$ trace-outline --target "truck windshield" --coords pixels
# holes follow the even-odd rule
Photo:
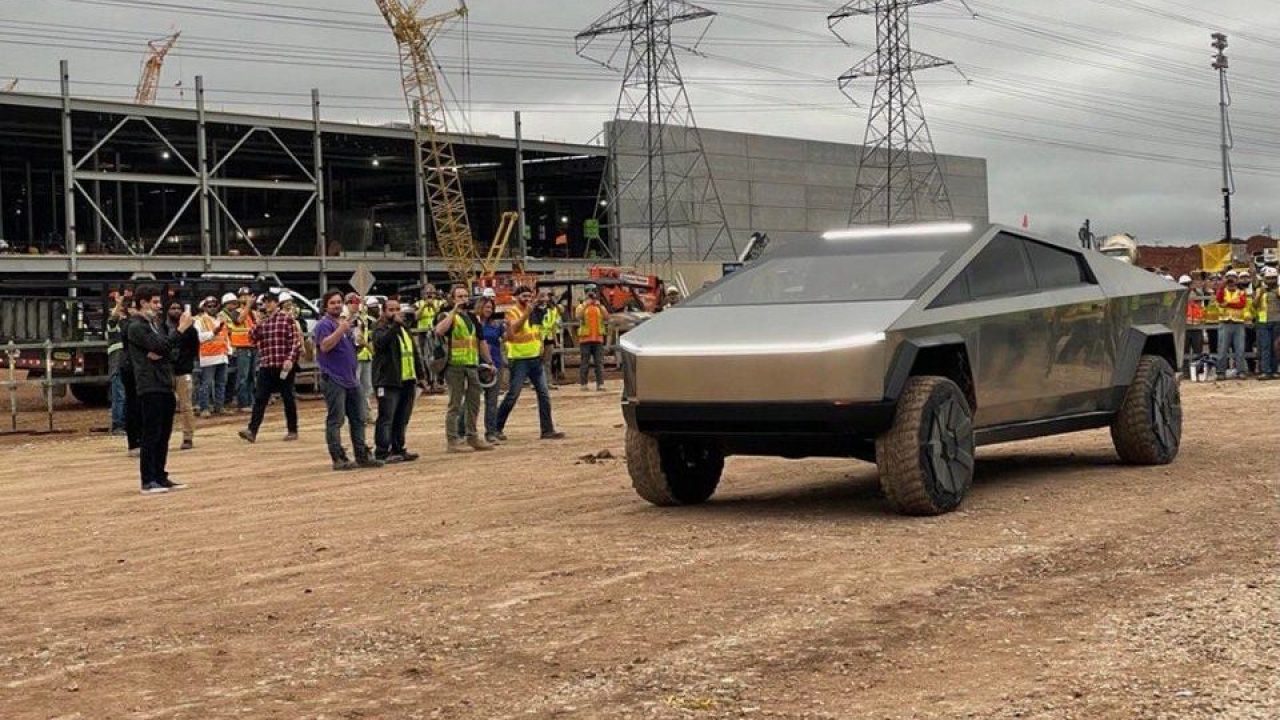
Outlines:
[[[683,305],[692,307],[888,301],[918,298],[976,239],[974,235],[917,238],[891,238],[843,242],[821,241],[802,241],[770,257],[728,276],[689,298]]]

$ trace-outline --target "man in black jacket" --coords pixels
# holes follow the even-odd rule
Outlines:
[[[173,363],[181,344],[181,337],[194,325],[190,312],[183,312],[176,326],[177,334],[170,332],[163,319],[163,303],[160,290],[153,286],[141,286],[135,293],[138,300],[140,319],[127,324],[129,363],[134,375],[136,396],[141,410],[142,434],[140,453],[141,490],[143,494],[156,494],[186,487],[170,480],[165,470],[176,402],[173,375]]]
[[[178,332],[178,325],[184,312],[183,304],[171,299],[167,313],[167,328],[170,333],[180,336],[179,344],[173,364],[174,383],[178,414],[182,419],[183,441],[180,450],[192,450],[195,427],[193,371],[199,350],[199,332],[194,326],[183,332]]]
[[[417,460],[419,456],[406,450],[406,429],[412,414],[418,385],[427,377],[417,345],[405,325],[398,299],[391,298],[386,301],[373,333],[373,349],[372,372],[378,411],[375,429],[375,457],[389,463]]]

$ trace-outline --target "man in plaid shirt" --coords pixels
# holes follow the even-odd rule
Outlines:
[[[266,408],[272,395],[278,393],[284,407],[287,430],[284,441],[293,441],[298,439],[298,421],[294,385],[297,361],[300,355],[303,339],[295,318],[280,308],[286,298],[287,290],[280,293],[270,292],[263,297],[267,317],[256,325],[250,334],[259,352],[259,368],[254,402],[248,428],[239,432],[241,438],[253,444],[262,423]]]

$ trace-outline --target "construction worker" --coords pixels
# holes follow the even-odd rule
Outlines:
[[[177,416],[181,418],[183,440],[180,450],[189,450],[194,447],[195,417],[193,406],[194,387],[193,380],[194,365],[199,355],[199,340],[198,333],[194,327],[188,327],[184,332],[178,328],[185,310],[180,302],[174,300],[169,303],[167,311],[168,333],[181,336],[173,360],[174,391],[176,396]]]
[[[358,376],[366,409],[371,413],[375,405],[372,364],[374,350],[372,342],[373,326],[376,316],[371,318],[365,306],[371,306],[374,311],[378,311],[377,298],[362,299],[358,293],[352,292],[345,296],[342,317],[351,320],[351,334],[357,350]]]
[[[236,304],[224,304],[223,321],[228,330],[231,349],[231,360],[235,370],[236,382],[236,399],[237,411],[243,413],[251,412],[254,394],[254,385],[257,369],[257,350],[252,339],[251,332],[257,321],[253,307],[253,297],[249,288],[243,287],[236,293]]]
[[[126,294],[122,292],[112,292],[109,297],[112,302],[112,308],[105,324],[105,333],[108,346],[108,371],[110,386],[110,435],[115,436],[123,436],[127,434],[126,397],[124,375],[124,361],[123,325],[129,316]]]
[[[586,300],[575,309],[575,317],[578,322],[577,337],[580,350],[579,382],[581,390],[587,390],[588,368],[594,368],[597,391],[604,391],[604,346],[609,312],[600,302],[597,286],[588,285]]]
[[[445,422],[448,452],[454,453],[493,450],[495,446],[478,436],[477,419],[480,408],[482,391],[478,371],[480,362],[493,365],[488,346],[482,342],[479,322],[471,311],[470,294],[466,288],[460,285],[451,290],[452,303],[447,312],[442,312],[433,332],[442,340],[448,338],[449,358],[445,373],[445,382],[449,389],[449,402]],[[466,440],[458,434],[460,425]]]
[[[1202,327],[1204,323],[1205,311],[1203,300],[1197,292],[1194,286],[1194,282],[1190,275],[1183,274],[1178,280],[1179,284],[1188,289],[1189,293],[1186,315],[1187,320],[1185,356],[1190,378],[1194,381],[1198,380],[1204,355],[1205,335]]]
[[[219,310],[219,301],[211,296],[205,298],[201,306],[202,313],[196,318],[195,323],[201,344],[199,351],[199,378],[197,394],[197,405],[200,416],[205,419],[214,414],[223,414],[228,365],[230,352],[229,331]],[[223,306],[237,302],[236,296],[231,292],[222,297]]]
[[[361,467],[369,468],[382,466],[383,462],[373,457],[373,452],[366,439],[365,426],[368,413],[358,375],[357,349],[353,337],[353,317],[344,316],[344,297],[342,291],[332,290],[323,296],[324,315],[317,323],[313,331],[320,382],[326,405],[325,439],[334,471],[345,471]],[[355,459],[350,458],[342,444],[341,432],[345,420]]]
[[[1218,290],[1216,300],[1221,314],[1220,321],[1217,372],[1220,378],[1245,378],[1248,374],[1248,368],[1245,357],[1245,314],[1249,304],[1249,298],[1246,292],[1239,288],[1237,271],[1227,271],[1223,287]],[[1234,360],[1234,369],[1228,370],[1228,358],[1230,354]]]
[[[548,383],[551,389],[558,389],[558,383],[563,380],[563,357],[556,352],[559,348],[562,324],[562,313],[558,304],[554,301],[551,291],[545,290],[539,294],[538,305],[542,312],[540,324],[543,343],[542,360],[545,374],[548,378]]]
[[[564,438],[565,434],[555,429],[552,416],[551,399],[541,360],[542,342],[540,328],[532,322],[535,310],[533,289],[527,286],[520,286],[515,289],[516,305],[506,312],[506,339],[507,359],[510,369],[510,387],[499,408],[495,436],[501,441],[507,441],[504,432],[506,424],[522,391],[524,380],[529,379],[533,385],[537,398],[540,429],[542,440],[554,440]]]
[[[265,314],[251,333],[259,353],[259,370],[256,382],[254,406],[247,429],[239,431],[239,437],[250,443],[254,443],[264,418],[266,408],[273,394],[279,393],[283,407],[287,429],[284,441],[296,441],[298,437],[298,420],[294,386],[297,364],[304,338],[294,317],[285,309],[281,297],[284,293],[268,292],[263,298]]]
[[[389,464],[417,460],[419,456],[406,448],[406,431],[412,415],[419,386],[425,379],[423,363],[414,338],[405,324],[398,299],[393,297],[386,300],[383,311],[376,321],[376,326],[370,333],[370,344],[374,346],[372,381],[376,388],[377,416],[375,428],[375,457]]]
[[[1263,282],[1257,291],[1254,304],[1256,316],[1259,357],[1258,372],[1261,380],[1274,380],[1280,377],[1280,358],[1277,354],[1277,348],[1280,344],[1280,271],[1273,267],[1268,267],[1263,270],[1262,278]]]
[[[439,313],[443,304],[435,287],[429,284],[424,287],[422,298],[415,304],[414,309],[416,316],[415,326],[420,342],[420,353],[427,365],[427,382],[429,391],[437,392],[443,379],[430,366],[434,349],[439,342],[439,338],[435,335],[434,330]]]

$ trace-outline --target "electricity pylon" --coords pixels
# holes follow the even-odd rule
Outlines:
[[[402,86],[419,146],[426,203],[431,215],[437,245],[446,262],[451,278],[458,282],[469,282],[479,259],[467,213],[460,172],[451,143],[442,134],[447,132],[447,113],[431,46],[449,21],[466,16],[469,11],[464,0],[458,0],[458,6],[451,10],[418,18],[418,13],[427,0],[374,0],[397,41],[402,75]]]
[[[660,263],[680,259],[736,258],[737,252],[696,123],[676,56],[676,49],[697,52],[696,47],[680,47],[672,41],[672,27],[684,23],[714,20],[715,12],[681,0],[623,0],[574,38],[579,56],[624,74],[614,120],[609,126],[609,168],[599,214],[603,216],[611,239],[621,254],[624,235],[631,231],[648,239],[634,259]],[[599,53],[594,50],[597,39],[615,35],[618,40]],[[625,65],[618,69],[613,62],[625,53]]]
[[[148,42],[149,50],[147,55],[143,62],[141,74],[135,93],[135,103],[141,105],[153,105],[156,101],[161,73],[166,56],[170,52],[180,36],[180,32],[176,32],[166,37]]]
[[[891,225],[929,220],[954,219],[954,212],[914,80],[913,71],[954,65],[951,61],[911,49],[908,12],[911,7],[934,3],[942,0],[851,0],[827,17],[833,34],[838,23],[851,16],[875,15],[877,50],[839,77],[839,88],[852,99],[849,88],[857,80],[868,77],[876,78],[875,88],[866,128],[850,216],[850,224],[876,224]]]

